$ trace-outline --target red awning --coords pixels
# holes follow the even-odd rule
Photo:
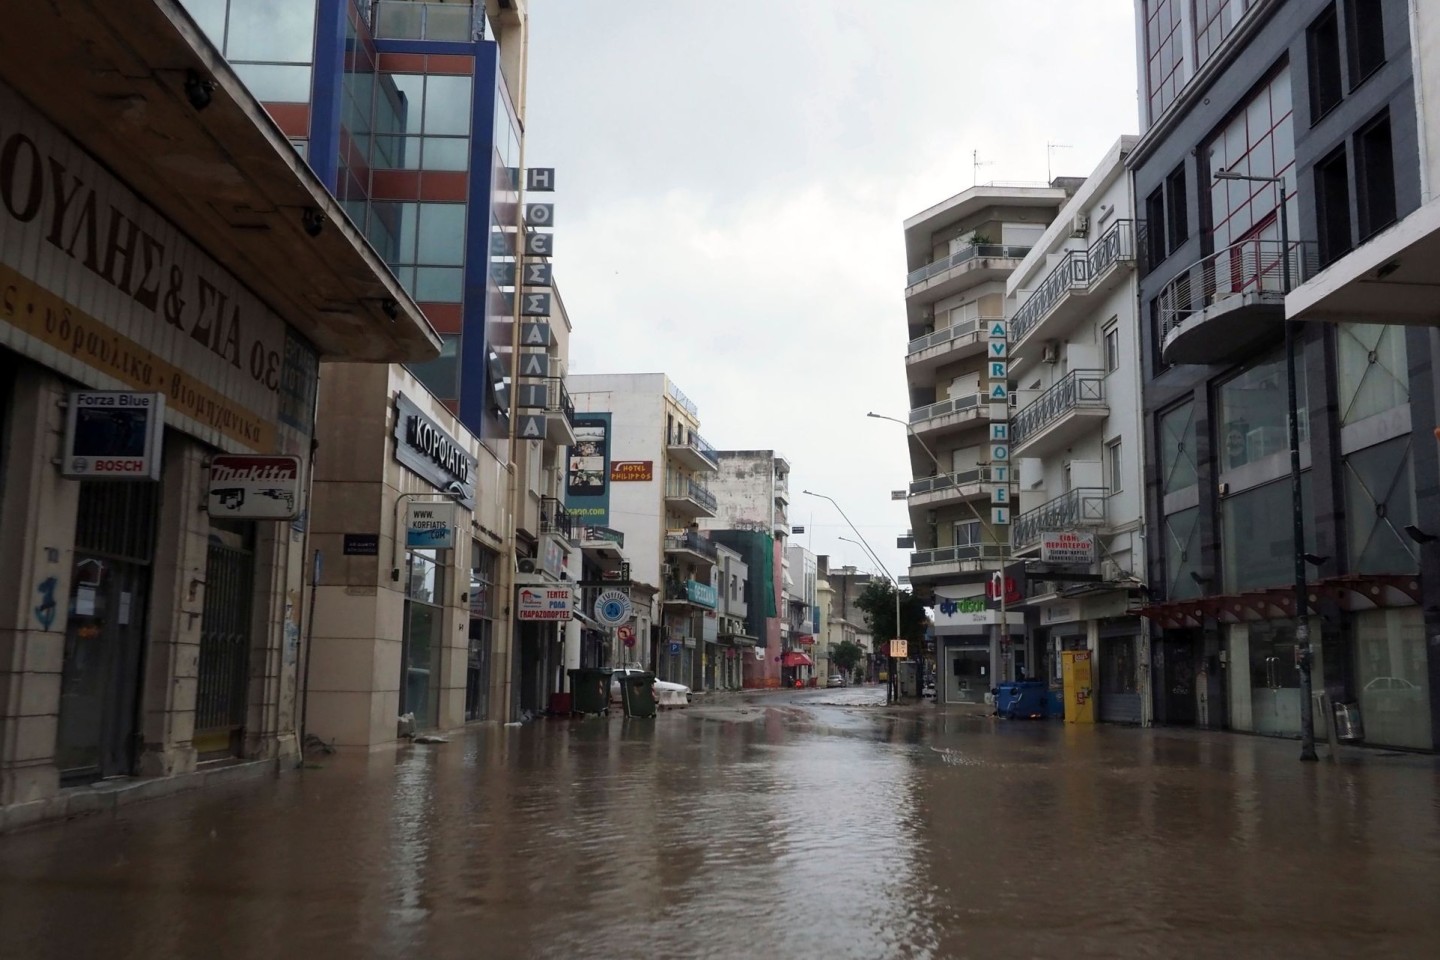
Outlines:
[[[784,653],[782,659],[782,665],[787,667],[804,666],[813,666],[813,662],[809,656],[803,652],[792,650]]]
[[[812,645],[815,643],[815,639],[813,635],[805,634],[801,634],[796,637],[797,642],[802,645]]]

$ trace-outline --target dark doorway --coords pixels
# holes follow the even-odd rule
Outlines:
[[[1196,721],[1196,653],[1198,636],[1192,631],[1168,631],[1154,642],[1153,648],[1154,696],[1154,719],[1157,724],[1176,725],[1194,725]]]
[[[201,760],[243,755],[245,723],[247,719],[251,637],[251,609],[254,598],[253,523],[226,523],[214,520],[207,553],[207,566],[199,656],[195,719],[194,746]]]

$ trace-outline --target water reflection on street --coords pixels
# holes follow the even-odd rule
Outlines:
[[[1434,956],[1440,937],[1440,773],[1433,758],[1370,753],[1338,763],[1299,764],[1294,743],[1220,734],[1017,723],[877,705],[871,689],[751,695],[643,721],[593,719],[476,730],[447,744],[324,761],[322,768],[126,808],[118,818],[92,818],[0,838],[0,954],[29,958],[115,957],[304,958],[435,957],[1396,957]]]

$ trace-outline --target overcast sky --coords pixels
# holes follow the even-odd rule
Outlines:
[[[800,542],[839,561],[873,569],[834,507],[799,492],[808,487],[837,500],[894,575],[906,573],[908,555],[893,545],[910,524],[904,505],[888,496],[908,483],[903,426],[865,418],[867,410],[905,417],[903,219],[972,185],[979,151],[979,180],[1045,180],[1048,142],[1069,145],[1053,152],[1053,175],[1088,175],[1119,135],[1137,130],[1133,0],[634,0],[531,0],[527,165],[557,168],[555,274],[573,324],[572,372],[666,372],[699,406],[703,435],[719,448],[778,449],[793,463],[791,522],[808,527]]]

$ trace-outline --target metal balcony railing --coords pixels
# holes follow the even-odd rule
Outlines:
[[[1067,413],[1081,407],[1101,407],[1105,405],[1105,372],[1101,370],[1072,370],[1028,405],[1018,410],[1012,417],[1010,429],[1012,443],[1017,447]]]
[[[940,260],[934,261],[908,273],[906,284],[907,288],[972,260],[980,258],[1000,258],[1023,259],[1030,251],[1030,247],[982,244],[966,247]]]
[[[968,544],[956,546],[942,547],[912,552],[910,556],[911,567],[933,564],[958,562],[971,560],[1004,559],[1006,551],[1004,546],[993,544]]]
[[[1013,543],[1017,546],[1029,545],[1038,541],[1044,532],[1062,532],[1084,527],[1103,525],[1106,521],[1109,492],[1104,488],[1083,487],[1074,489],[1031,510],[1013,517],[1011,530]]]
[[[562,378],[550,376],[547,380],[547,411],[563,414],[567,422],[573,427],[575,416],[575,405]]]
[[[701,536],[693,531],[686,531],[677,534],[673,533],[667,535],[665,539],[665,550],[670,551],[686,550],[700,554],[714,560],[718,554],[716,545],[707,538]]]
[[[1184,269],[1161,290],[1158,305],[1162,339],[1194,314],[1235,295],[1269,293],[1281,295],[1289,292],[1318,271],[1318,250],[1315,244],[1307,241],[1291,241],[1288,249],[1282,250],[1282,242],[1274,240],[1250,239],[1217,251]],[[1284,281],[1286,258],[1290,264],[1290,283],[1288,289]]]
[[[1085,289],[1117,263],[1135,260],[1135,238],[1134,221],[1126,219],[1114,223],[1085,250],[1070,250],[1056,263],[1044,280],[1029,296],[1011,319],[1010,337],[1013,342],[1019,342],[1032,330],[1067,296],[1077,290]]]
[[[929,348],[947,343],[968,336],[978,336],[981,325],[1000,318],[980,318],[965,321],[946,327],[910,341],[907,347],[907,356],[917,353]]]
[[[592,525],[574,525],[573,528],[579,541],[584,542],[610,542],[623,549],[625,540],[624,532],[609,527]]]
[[[944,474],[912,481],[909,486],[909,496],[942,491],[965,485],[986,482],[990,476],[989,468],[978,467],[973,469],[949,474]]]
[[[668,446],[687,448],[696,452],[718,470],[718,455],[715,447],[698,434],[691,431],[688,435],[677,429],[668,440]]]
[[[485,31],[484,4],[428,3],[411,0],[370,0],[370,19],[372,35],[377,39],[405,39],[454,41],[467,42],[484,39]]]
[[[706,487],[692,480],[671,477],[667,482],[665,496],[672,499],[691,499],[712,511],[717,508],[718,502],[714,494]]]
[[[981,406],[982,394],[976,394],[953,397],[943,401],[912,409],[909,415],[909,424],[915,424],[939,416],[959,412]]]
[[[541,532],[559,535],[568,540],[572,539],[574,530],[571,516],[566,508],[558,499],[550,497],[541,497],[540,520]]]

